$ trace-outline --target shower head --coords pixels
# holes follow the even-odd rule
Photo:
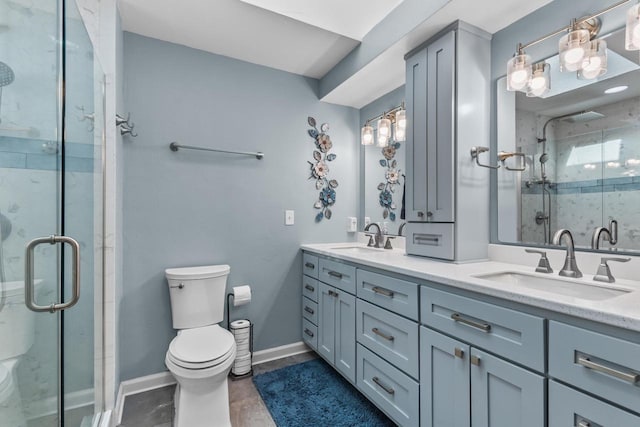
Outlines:
[[[0,61],[0,88],[1,88],[10,84],[14,81],[15,77],[15,75],[13,71],[10,66],[5,63]]]
[[[6,216],[1,213],[0,214],[0,236],[1,240],[0,241],[4,241],[8,238],[11,233],[12,227],[12,225],[10,221]]]
[[[602,114],[594,111],[585,111],[574,114],[562,119],[564,121],[572,123],[578,123],[585,122],[606,117]]]

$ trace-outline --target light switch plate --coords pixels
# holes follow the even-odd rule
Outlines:
[[[292,210],[285,210],[285,225],[294,225],[294,211]]]
[[[355,217],[347,217],[347,232],[351,233],[355,233],[357,230],[357,218]]]

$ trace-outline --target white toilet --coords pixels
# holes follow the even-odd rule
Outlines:
[[[0,312],[0,336],[2,340],[0,347],[0,419],[14,427],[26,426],[17,380],[16,371],[22,357],[33,345],[35,337],[35,314],[26,307],[24,300],[24,285],[22,281],[13,281],[4,283],[4,290],[6,298],[4,306]],[[42,281],[37,280],[36,286]]]
[[[178,383],[175,395],[175,427],[231,427],[230,421],[227,377],[236,356],[236,344],[232,334],[217,324],[223,320],[226,283],[230,269],[228,265],[208,266],[166,269],[165,272],[169,285],[173,324],[174,328],[179,330],[177,335],[171,342],[165,358],[166,365]]]

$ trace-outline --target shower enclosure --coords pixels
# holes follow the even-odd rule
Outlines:
[[[15,427],[95,426],[99,424],[104,401],[102,385],[103,341],[103,220],[104,78],[74,1],[32,0],[0,0],[0,374],[0,426]]]

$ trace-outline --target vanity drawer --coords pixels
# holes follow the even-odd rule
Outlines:
[[[412,319],[418,321],[418,286],[417,284],[360,269],[358,269],[356,274],[357,284],[357,296],[379,306]]]
[[[562,380],[593,394],[599,395],[617,404],[635,411],[640,412],[640,345],[605,335],[557,322],[551,321],[549,327],[549,375]]]
[[[541,372],[545,372],[545,350],[544,319],[539,317],[523,313],[423,286],[421,290],[421,323],[444,332],[474,345]]]
[[[307,276],[303,275],[302,284],[302,295],[310,299],[315,302],[319,301],[318,300],[318,280]]]
[[[325,259],[319,259],[319,280],[347,292],[355,295],[356,291],[355,281],[356,279],[356,268],[336,261]]]
[[[358,343],[357,350],[357,388],[401,427],[419,426],[419,384],[415,381]]]
[[[410,254],[450,260],[454,260],[454,235],[455,229],[453,223],[407,223],[406,230],[406,252]]]
[[[634,415],[587,395],[550,380],[549,385],[549,427],[565,427],[569,426],[590,427],[600,426],[603,427],[636,427],[640,426],[640,417]]]
[[[317,350],[317,340],[318,342],[317,333],[317,326],[311,323],[308,319],[303,319],[302,326],[302,335],[304,342],[312,348],[312,349]]]
[[[399,316],[362,300],[358,299],[356,303],[356,309],[357,341],[393,365],[415,378],[419,377],[419,359],[418,355],[419,341],[419,327],[417,323]]]
[[[318,324],[318,304],[305,297],[303,297],[302,311],[303,317],[311,322],[316,325]]]
[[[303,255],[303,262],[302,266],[303,274],[307,275],[314,278],[318,278],[319,265],[318,263],[319,261],[317,256],[309,254],[305,252]]]

